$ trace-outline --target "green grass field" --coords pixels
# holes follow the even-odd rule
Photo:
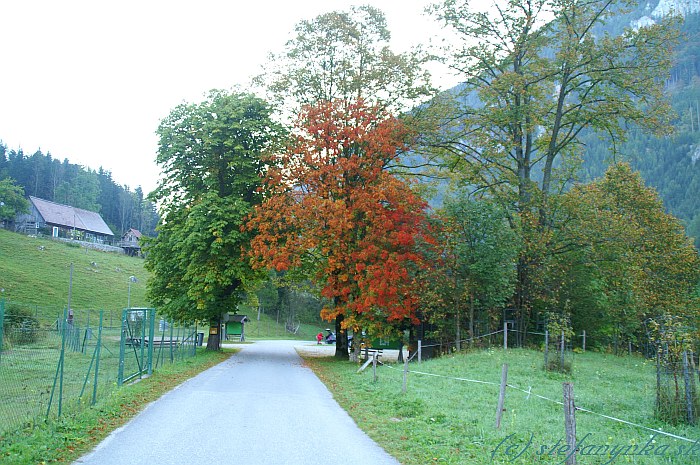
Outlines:
[[[563,406],[541,399],[537,395],[562,402],[562,382],[573,382],[576,405],[599,413],[675,434],[695,441],[700,439],[700,427],[667,425],[654,419],[655,371],[653,364],[639,357],[619,357],[589,352],[575,356],[572,376],[565,376],[546,372],[541,369],[543,358],[541,353],[529,350],[504,350],[498,349],[444,357],[419,364],[412,362],[408,369],[444,376],[440,377],[409,373],[406,393],[402,392],[403,366],[378,367],[378,381],[374,383],[371,367],[358,375],[356,364],[321,358],[307,358],[307,363],[329,387],[338,401],[370,436],[405,465],[423,465],[431,463],[460,464],[562,464],[568,454],[562,448],[564,435]],[[594,415],[580,411],[576,414],[578,439],[585,438],[577,456],[579,464],[631,463],[644,464],[700,464],[700,446]],[[508,363],[508,383],[530,393],[508,388],[500,431],[494,428],[502,363]],[[487,384],[452,379],[462,378],[493,383]],[[642,455],[632,455],[635,444]]]
[[[94,447],[112,431],[122,425],[148,404],[186,380],[229,357],[232,352],[208,352],[200,350],[197,357],[190,358],[182,362],[162,367],[153,376],[133,385],[117,390],[113,395],[103,398],[94,406],[82,409],[78,412],[69,412],[56,421],[42,422],[32,426],[0,434],[0,464],[17,465],[32,465],[52,463],[69,463]]]
[[[325,328],[331,327],[332,323],[325,323],[321,322],[314,324],[301,323],[296,334],[286,330],[282,322],[278,323],[274,317],[268,315],[262,314],[259,321],[257,319],[257,313],[252,311],[246,313],[243,311],[240,313],[247,314],[250,321],[245,325],[246,340],[267,339],[293,339],[315,341],[316,334],[319,332],[325,333]]]
[[[73,281],[71,299],[71,308],[105,310],[107,318],[118,319],[122,309],[127,306],[130,276],[135,276],[139,281],[131,284],[131,306],[148,306],[145,296],[148,273],[143,266],[145,260],[120,254],[96,251],[46,239],[26,236],[0,229],[0,290],[0,297],[23,304],[43,322],[51,322],[67,304],[70,278],[70,266],[73,262]]]

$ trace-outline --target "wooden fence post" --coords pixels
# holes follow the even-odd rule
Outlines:
[[[373,355],[372,359],[373,371],[373,381],[376,382],[377,380],[376,368],[377,364],[377,352],[374,352]]]
[[[549,334],[548,330],[545,330],[544,347],[544,366],[545,370],[549,370],[548,359],[548,348]]]
[[[575,408],[574,399],[573,384],[569,383],[563,383],[564,411],[565,428],[566,440],[569,450],[566,460],[566,465],[576,465],[576,431]]]
[[[419,339],[418,342],[418,362],[419,364],[422,363],[422,340]]]
[[[691,383],[691,376],[689,367],[688,352],[684,350],[683,355],[683,369],[684,375],[685,393],[688,423],[694,426],[695,422],[695,415],[693,403],[693,391]]]
[[[406,393],[407,389],[407,383],[408,363],[408,356],[406,356],[404,360],[403,382],[402,392]]]
[[[586,350],[586,332],[587,331],[583,330],[583,340],[582,349],[584,353]]]
[[[504,337],[503,342],[504,340],[503,346],[504,344],[504,350],[507,350],[508,346],[508,333],[507,322],[504,321],[503,331],[504,333]]]
[[[496,429],[500,429],[502,415],[504,408],[505,397],[506,393],[507,379],[508,364],[503,364],[502,369],[502,374],[499,395],[496,416]]]
[[[563,331],[562,331],[561,335],[560,348],[560,371],[564,373],[564,367],[565,359],[564,355],[565,349],[565,335]]]

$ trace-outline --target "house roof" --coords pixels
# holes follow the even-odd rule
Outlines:
[[[249,320],[246,315],[243,315],[228,313],[228,322],[247,323]]]
[[[43,218],[46,223],[73,228],[81,230],[100,234],[113,236],[113,233],[98,213],[69,206],[60,204],[35,197],[29,196],[30,201],[36,208]]]
[[[142,233],[138,230],[133,228],[130,228],[127,232],[126,231],[122,237],[125,237],[130,234],[137,238],[137,239],[142,237]]]

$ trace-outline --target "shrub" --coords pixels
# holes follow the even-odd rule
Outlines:
[[[30,344],[36,342],[40,333],[40,328],[39,321],[33,316],[29,310],[17,305],[9,304],[6,311],[3,328],[5,337],[11,342],[19,345]]]

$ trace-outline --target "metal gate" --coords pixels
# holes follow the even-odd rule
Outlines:
[[[155,332],[155,308],[128,308],[123,310],[121,324],[121,336],[118,381],[119,386],[135,378],[141,378],[144,374],[151,375],[153,367],[153,344]]]

